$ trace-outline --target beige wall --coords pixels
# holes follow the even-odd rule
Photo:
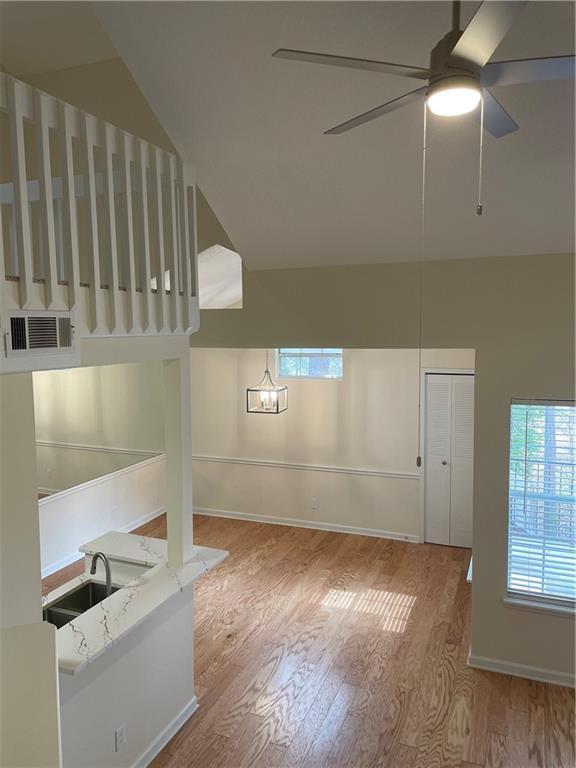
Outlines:
[[[128,70],[120,58],[109,60],[22,78],[34,86],[105,120],[155,145],[174,153],[174,147]]]
[[[344,375],[342,380],[284,380],[289,388],[289,409],[278,417],[247,414],[245,406],[246,388],[261,379],[265,351],[254,349],[205,349],[192,349],[193,468],[195,509],[289,522],[363,531],[415,540],[419,534],[419,483],[415,461],[418,451],[418,350],[344,350]],[[473,350],[426,350],[423,355],[422,365],[474,368]]]
[[[574,398],[574,258],[569,255],[551,255],[543,257],[511,257],[426,263],[424,270],[424,347],[476,349],[474,540],[475,565],[473,586],[472,651],[476,658],[518,664],[520,671],[541,670],[570,675],[574,669],[574,626],[570,618],[509,608],[503,602],[506,584],[507,486],[509,407],[512,397]],[[234,313],[215,310],[201,313],[201,329],[190,342],[197,347],[336,346],[355,348],[417,347],[418,265],[412,263],[337,268],[278,270],[245,274],[243,310]]]
[[[155,145],[172,152],[176,150],[121,58],[104,61],[27,77],[28,83],[105,120]],[[198,190],[196,203],[197,209],[197,224],[198,250],[202,251],[213,245],[218,244],[237,251],[201,190]],[[0,150],[0,181],[2,177],[2,155]],[[0,137],[3,128],[0,114]]]

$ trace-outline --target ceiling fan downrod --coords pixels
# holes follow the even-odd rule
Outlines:
[[[461,5],[460,0],[453,0],[452,5],[452,31],[456,31],[456,32],[460,31],[460,7]]]

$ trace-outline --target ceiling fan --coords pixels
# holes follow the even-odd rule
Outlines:
[[[274,52],[273,57],[391,74],[426,81],[428,83],[327,130],[324,134],[339,134],[375,119],[424,97],[430,110],[437,115],[452,116],[464,114],[476,109],[483,94],[483,126],[495,137],[499,138],[517,130],[518,125],[488,89],[493,86],[503,86],[549,80],[574,79],[576,57],[571,55],[487,63],[526,4],[526,0],[494,1],[482,2],[476,13],[464,31],[460,30],[460,1],[452,2],[452,29],[432,48],[429,69],[388,62],[281,48]]]

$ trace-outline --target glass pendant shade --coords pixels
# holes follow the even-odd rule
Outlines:
[[[268,352],[266,358],[266,367],[263,378],[253,387],[247,389],[247,413],[254,413],[277,414],[286,410],[288,406],[288,389],[286,386],[280,387],[275,384],[268,368]]]

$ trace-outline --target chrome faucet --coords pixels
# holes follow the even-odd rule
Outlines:
[[[106,575],[106,595],[108,598],[111,594],[111,572],[109,560],[105,554],[101,552],[98,552],[93,555],[91,565],[90,572],[91,576],[96,574],[97,561],[99,557],[104,564]]]

